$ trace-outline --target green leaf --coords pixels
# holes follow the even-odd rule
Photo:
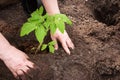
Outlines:
[[[56,23],[55,23],[59,30],[63,33],[64,33],[65,27],[65,26],[64,22],[60,21],[56,21]]]
[[[42,15],[44,10],[43,6],[41,6],[38,10],[39,14]]]
[[[46,13],[46,14],[42,16],[46,19],[49,15]]]
[[[36,16],[28,18],[28,22],[36,21],[39,20],[39,16]]]
[[[50,26],[50,31],[53,35],[54,34],[57,28],[58,27],[54,24],[56,23],[51,23]]]
[[[45,27],[47,31],[48,31],[50,24],[50,22],[44,22],[43,24]]]
[[[39,16],[39,12],[37,8],[36,11],[34,11],[31,15],[31,17],[36,16],[36,15]]]
[[[65,30],[65,26],[64,22],[62,22],[60,21],[61,26],[58,26],[59,29],[63,34]]]
[[[55,20],[55,19],[53,15],[48,15],[46,19],[47,22],[52,22],[52,24]]]
[[[46,30],[45,29],[42,25],[35,30],[35,35],[40,44],[42,44],[45,36],[46,36]]]
[[[50,45],[54,46],[56,43],[55,41],[52,41],[47,44]]]
[[[54,53],[55,49],[53,46],[49,45],[49,52]]]
[[[45,36],[46,36],[48,31],[50,30],[51,33],[54,34],[57,28],[63,33],[64,33],[65,29],[65,23],[69,24],[70,26],[72,23],[71,21],[66,15],[62,14],[58,14],[52,15],[52,16],[47,14],[43,16],[42,13],[43,15],[44,10],[43,6],[41,7],[32,13],[30,18],[28,18],[27,22],[22,26],[20,36],[28,35],[29,33],[35,30],[35,34],[36,38],[40,44],[37,49],[37,50],[41,48],[42,51],[46,49],[47,47],[49,48],[49,52],[54,53],[55,49],[54,50],[54,46],[56,42],[54,41],[49,42],[48,44],[43,44],[42,46],[42,44],[44,41]]]
[[[23,25],[21,29],[20,36],[28,35],[28,34],[37,28],[38,27],[34,24],[28,22],[24,24]]]
[[[28,22],[36,22],[34,21],[39,22],[39,24],[43,23],[45,19],[43,16],[35,15],[33,16],[29,18],[28,17]]]
[[[33,20],[35,21],[26,22],[29,23],[33,24],[37,26],[38,26],[40,22],[39,20]]]
[[[64,14],[56,14],[55,16],[56,18],[61,20],[61,21],[65,22],[70,25],[72,24],[71,20]]]
[[[71,20],[67,17],[66,16],[65,22],[70,25],[72,25],[72,24]]]
[[[47,48],[47,44],[43,44],[41,48],[41,51],[45,50]]]

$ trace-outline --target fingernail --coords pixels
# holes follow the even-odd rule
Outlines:
[[[72,48],[73,49],[76,47],[73,45]]]
[[[70,51],[66,53],[68,53],[68,55],[70,55]]]
[[[70,50],[73,50],[74,48],[74,46],[72,46],[71,45]]]

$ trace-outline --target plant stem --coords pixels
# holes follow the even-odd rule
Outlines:
[[[41,44],[39,44],[35,52],[35,54],[37,54],[41,46]]]

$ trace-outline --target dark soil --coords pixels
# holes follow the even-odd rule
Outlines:
[[[24,12],[20,2],[19,4],[12,5],[5,8],[0,11],[0,19],[1,17],[0,24],[0,30],[4,35],[11,43],[13,45],[25,52],[30,56],[33,62],[40,66],[41,70],[41,75],[39,80],[120,80],[120,1],[118,0],[88,0],[86,3],[85,0],[59,0],[59,4],[61,12],[66,14],[70,17],[73,22],[73,27],[67,27],[67,31],[75,45],[75,49],[72,51],[71,55],[67,55],[62,48],[58,48],[60,49],[55,52],[55,54],[49,54],[47,51],[41,52],[35,55],[33,50],[32,49],[32,48],[37,46],[38,44],[33,34],[31,34],[22,38],[20,37],[19,36],[20,29],[23,23],[27,20],[27,16]],[[0,80],[15,80],[14,78],[10,72],[1,61],[0,66]]]

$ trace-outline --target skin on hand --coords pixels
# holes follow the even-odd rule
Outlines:
[[[8,53],[4,53],[7,54],[3,56],[3,58],[4,56],[3,61],[12,73],[16,79],[24,80],[28,80],[33,79],[36,77],[40,77],[39,74],[40,70],[38,66],[37,66],[32,62],[29,60],[27,59],[29,59],[27,55],[21,51],[12,46],[8,49],[7,48]]]
[[[74,45],[67,33],[65,30],[64,33],[62,33],[57,29],[55,33],[52,35],[51,33],[51,39],[56,42],[55,47],[56,51],[58,49],[58,45],[57,41],[60,41],[62,45],[62,46],[64,49],[66,53],[70,54],[70,52],[69,48],[74,49]]]
[[[74,49],[74,45],[67,33],[65,29],[64,33],[62,33],[57,29],[54,35],[51,34],[52,41],[53,40],[57,42],[57,41],[61,41],[59,42],[63,45],[62,46],[66,52],[66,53],[70,54],[70,52],[69,48],[70,48]],[[60,10],[59,9],[57,0],[42,0],[43,3],[47,12],[49,15],[60,14]],[[58,48],[58,44],[56,44],[55,47],[56,51]]]
[[[33,77],[33,79],[37,77],[39,77],[39,73],[40,71],[39,67],[37,67],[34,63],[27,59],[29,59],[29,58],[25,53],[21,51],[10,45],[8,41],[3,37],[1,33],[0,34],[0,58],[5,64],[12,73],[13,74],[15,78],[22,80],[31,80]]]

